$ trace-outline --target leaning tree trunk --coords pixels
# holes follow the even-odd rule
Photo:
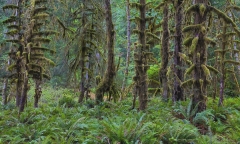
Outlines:
[[[108,58],[107,65],[107,69],[102,80],[101,81],[98,85],[96,91],[96,103],[98,104],[103,101],[103,96],[105,92],[110,91],[111,87],[113,86],[113,82],[115,74],[114,54],[114,38],[115,32],[114,34],[114,29],[112,21],[112,17],[110,0],[105,0],[106,18],[107,39],[107,49],[108,53],[107,58]]]
[[[169,57],[169,35],[168,20],[169,15],[168,12],[168,5],[169,4],[165,3],[163,13],[164,16],[163,21],[163,33],[162,40],[161,57],[161,68],[159,74],[160,82],[163,88],[163,90],[162,97],[164,101],[166,101],[168,100],[169,90],[168,86],[167,69]]]
[[[204,39],[204,35],[205,35],[200,29],[196,29],[193,36],[198,37],[198,41],[196,45],[195,51],[193,53],[193,62],[195,65],[193,70],[194,72],[194,77],[193,75],[194,80],[193,87],[193,97],[192,101],[193,103],[192,108],[194,108],[196,106],[198,106],[198,108],[197,112],[200,112],[205,110],[206,108],[206,88],[207,84],[206,75],[203,69],[205,68],[203,68],[206,64],[207,57],[205,40]],[[200,12],[195,13],[194,20],[194,25],[206,23],[207,14],[206,10],[205,12],[201,14]],[[196,4],[203,4],[206,8],[209,0],[195,0]]]
[[[182,61],[180,59],[179,52],[182,52],[182,30],[183,12],[183,7],[182,9],[183,0],[177,0],[175,7],[176,11],[175,18],[175,26],[176,30],[175,35],[175,43],[174,60],[174,87],[173,91],[172,100],[173,102],[181,100],[184,100],[183,89],[181,86],[181,81],[183,81],[183,70],[182,72],[183,65]]]
[[[130,24],[131,24],[130,21],[130,5],[129,0],[126,0],[126,5],[127,21],[127,51],[126,62],[126,66],[124,76],[122,87],[122,93],[120,99],[121,100],[123,96],[123,94],[125,91],[126,83],[128,75],[128,69],[129,65],[130,53],[131,41],[130,37],[131,39]]]

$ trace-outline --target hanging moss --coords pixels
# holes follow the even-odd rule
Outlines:
[[[203,4],[199,4],[199,11],[201,16],[203,17],[206,10],[206,6]]]
[[[202,64],[201,67],[204,72],[204,74],[208,77],[210,77],[210,72],[208,68],[207,69],[206,65]]]
[[[199,5],[193,5],[189,7],[186,11],[187,14],[193,12],[195,12],[199,10]]]
[[[198,43],[199,37],[198,36],[196,37],[192,40],[192,42],[189,52],[191,54],[193,54],[195,50]]]
[[[8,25],[7,28],[10,29],[14,29],[19,30],[19,26],[14,24],[12,25]]]
[[[43,3],[48,1],[46,0],[35,0],[35,5],[37,5]]]
[[[239,44],[240,42],[239,40],[234,40],[232,41]]]
[[[7,70],[11,72],[16,66],[16,64],[11,64],[13,65],[8,66]]]
[[[230,6],[226,9],[233,9],[237,11],[240,11],[240,7],[235,5],[231,5],[233,6]]]
[[[211,10],[215,13],[220,17],[224,19],[225,22],[229,24],[233,24],[234,27],[236,27],[236,25],[232,20],[232,19],[228,17],[225,13],[218,9],[214,7],[210,6],[208,7],[212,9]]]
[[[132,33],[135,34],[140,34],[141,32],[141,31],[137,29],[133,29]]]
[[[19,31],[16,29],[12,29],[14,30],[10,30],[6,33],[5,34],[13,36],[14,35],[18,33]]]
[[[187,64],[192,65],[192,63],[189,59],[185,54],[179,52],[178,55],[179,53],[180,58],[186,62]]]
[[[206,26],[201,26],[201,30],[200,28],[201,33],[205,35],[207,31],[205,27]]]
[[[190,79],[181,83],[181,87],[185,88],[185,87],[193,84],[193,79]]]
[[[13,23],[11,22],[16,22],[17,21],[17,17],[15,16],[10,16],[9,18],[1,22],[4,24]]]
[[[49,43],[51,40],[47,38],[37,37],[32,39],[34,43],[35,42],[40,42],[45,43]]]
[[[192,39],[193,41],[194,37],[189,37],[185,39],[184,38],[183,45],[184,45],[188,47],[192,44]]]
[[[195,67],[195,64],[193,64],[187,69],[186,70],[186,71],[184,75],[185,78],[186,76],[186,75],[191,73]]]
[[[39,37],[44,36],[53,35],[57,33],[56,31],[48,30],[49,31],[45,31],[35,32],[34,31],[33,36],[41,36]]]
[[[211,66],[207,65],[206,66],[208,69],[216,74],[220,73],[218,70]]]
[[[212,39],[208,37],[204,37],[205,42],[211,44],[213,47],[216,46],[217,43]]]
[[[34,60],[35,59],[44,60],[48,63],[53,66],[55,66],[55,63],[51,60],[45,57],[36,56],[32,56],[31,59]]]
[[[240,30],[236,27],[234,27],[234,29],[238,36],[240,36]]]
[[[237,34],[234,32],[227,32],[225,35],[225,36],[230,37],[235,36]]]
[[[2,7],[3,11],[5,11],[7,9],[18,9],[18,6],[16,5],[6,5]]]
[[[156,35],[152,33],[148,32],[147,33],[146,32],[147,36],[154,38],[152,39],[160,40],[160,38]]]
[[[191,31],[192,33],[192,31],[201,29],[202,25],[203,24],[198,24],[194,25],[191,25],[184,27],[182,31],[186,33],[187,32]]]
[[[154,9],[158,9],[162,8],[165,4],[165,2],[161,2],[161,3],[154,8]]]
[[[41,7],[34,9],[33,15],[36,15],[38,13],[44,12],[48,9],[45,7]]]
[[[235,65],[240,65],[240,62],[239,62],[232,60],[224,60],[224,63],[229,63]]]

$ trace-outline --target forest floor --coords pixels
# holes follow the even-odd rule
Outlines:
[[[162,102],[159,97],[151,98],[149,102],[148,107],[144,112],[138,112],[136,109],[130,110],[132,103],[132,97],[127,98],[120,102],[115,103],[106,101],[96,107],[94,100],[88,100],[81,104],[77,103],[77,94],[70,90],[66,89],[56,89],[48,88],[44,90],[38,109],[34,109],[32,104],[33,100],[31,96],[28,100],[28,106],[23,113],[19,116],[18,111],[12,102],[7,105],[0,108],[0,144],[11,143],[39,143],[43,144],[48,143],[54,143],[59,144],[63,143],[96,144],[98,143],[103,144],[154,144],[182,144],[229,144],[240,143],[240,98],[227,98],[224,107],[217,107],[217,103],[213,102],[209,97],[208,104],[208,109],[201,113],[196,114],[194,111],[190,111],[191,102],[187,101],[174,104]],[[30,89],[29,96],[33,95],[33,90]],[[194,114],[195,118],[191,118]]]

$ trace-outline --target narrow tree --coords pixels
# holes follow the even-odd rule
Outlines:
[[[164,101],[167,101],[168,99],[169,93],[168,80],[167,76],[167,72],[169,57],[169,37],[170,35],[168,23],[169,21],[169,13],[168,2],[166,1],[162,4],[160,4],[160,6],[163,5],[163,21],[162,26],[163,30],[163,34],[161,42],[162,47],[161,48],[161,65],[159,73],[160,82],[163,88],[162,97]]]
[[[182,33],[183,15],[183,0],[177,0],[174,6],[176,11],[175,12],[175,29],[176,27],[175,36],[175,40],[174,45],[175,43],[174,50],[174,83],[173,90],[172,101],[176,102],[174,101],[184,100],[183,89],[181,86],[181,81],[183,81],[183,64],[181,59],[180,58],[179,53],[182,53],[182,44],[183,38],[182,40],[183,35]]]
[[[120,99],[121,100],[123,96],[123,94],[125,91],[126,84],[128,76],[128,71],[130,70],[128,70],[130,58],[130,54],[131,40],[131,32],[130,27],[131,29],[130,24],[131,26],[130,19],[130,5],[129,0],[126,0],[126,6],[127,22],[127,52],[126,61],[126,65],[125,69],[123,82],[122,87],[122,93]]]

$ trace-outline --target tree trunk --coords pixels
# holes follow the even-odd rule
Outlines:
[[[21,43],[18,49],[18,51],[20,55],[18,56],[17,57],[16,66],[17,64],[17,78],[18,80],[16,86],[16,106],[19,107],[21,102],[21,98],[23,83],[23,78],[24,80],[23,75],[24,69],[22,67],[22,55],[24,47],[23,47]],[[22,22],[20,16],[21,18],[22,12],[22,6],[23,0],[18,0],[17,6],[18,4],[18,10],[16,11],[16,15],[19,19],[18,24],[20,28],[22,26]],[[23,34],[19,34],[18,36],[18,40],[21,41]]]
[[[101,81],[98,85],[96,91],[96,103],[98,104],[103,101],[103,96],[105,92],[110,91],[111,87],[113,86],[113,82],[115,74],[114,54],[114,38],[115,32],[114,34],[114,29],[112,21],[112,17],[110,0],[105,0],[106,18],[107,43],[107,49],[108,53],[107,58],[108,58],[107,65],[107,69],[102,80]]]
[[[7,103],[7,90],[8,82],[8,78],[4,78],[3,86],[2,93],[2,99],[3,105],[6,105]]]
[[[135,86],[137,93],[139,96],[139,110],[145,110],[147,107],[148,97],[148,93],[147,74],[147,70],[149,67],[147,61],[147,57],[145,53],[149,52],[149,48],[147,48],[146,43],[146,32],[145,34],[146,26],[146,1],[144,0],[139,0],[140,6],[139,8],[140,12],[140,19],[138,27],[139,27],[139,32],[138,36],[139,42],[139,46],[137,46],[137,59],[135,60],[136,62],[136,79],[137,80]]]
[[[163,16],[164,14],[163,23],[163,33],[162,40],[161,57],[161,68],[159,74],[160,82],[163,88],[163,90],[162,97],[164,101],[166,101],[168,100],[169,90],[168,86],[167,69],[169,57],[169,35],[168,18],[169,17],[168,10],[168,5],[166,2],[164,5]]]
[[[176,11],[175,18],[175,26],[176,30],[175,35],[175,43],[174,60],[174,87],[173,91],[172,100],[173,102],[181,100],[184,100],[183,89],[182,89],[180,81],[183,81],[183,70],[182,72],[183,65],[182,61],[180,59],[179,52],[182,52],[182,28],[183,14],[182,3],[183,5],[183,0],[177,0],[177,2],[175,6]]]
[[[122,99],[124,91],[125,93],[125,88],[127,80],[128,75],[128,71],[130,55],[131,39],[131,34],[130,23],[131,25],[130,20],[130,5],[129,0],[126,0],[126,5],[127,21],[127,52],[126,63],[126,67],[125,69],[123,82],[121,92],[122,90],[122,93],[120,99],[121,101]]]
[[[194,73],[193,79],[194,77],[193,92],[193,103],[192,108],[195,108],[197,105],[198,107],[197,113],[205,110],[206,108],[206,84],[207,86],[206,76],[201,66],[206,64],[207,55],[206,50],[206,46],[204,38],[205,33],[204,35],[201,31],[200,33],[200,29],[196,29],[194,33],[194,36],[198,36],[198,40],[195,51],[193,53],[193,63],[195,64],[194,71],[193,69]],[[194,20],[194,24],[199,24],[206,23],[206,22],[207,13],[206,10],[202,16],[200,13],[201,12],[195,13]],[[208,3],[208,0],[195,0],[196,4],[204,4],[206,7]]]
[[[220,90],[219,101],[218,106],[223,106],[224,95],[225,83],[225,72],[226,74],[225,67],[225,63],[224,63],[226,51],[225,52],[227,44],[227,43],[226,39],[227,40],[226,34],[227,30],[227,26],[225,22],[224,23],[223,30],[222,35],[223,33],[222,42],[222,53],[220,53],[221,59],[222,60],[220,64],[221,73],[220,82]]]
[[[42,93],[41,86],[42,81],[37,79],[35,81],[35,88],[34,103],[34,107],[37,108],[38,108],[39,99],[40,99]]]
[[[80,63],[81,73],[80,88],[80,94],[78,102],[80,103],[83,102],[85,90],[85,74],[84,76],[85,72],[85,62],[86,50],[87,52],[86,48],[86,44],[85,39],[82,39],[81,46],[81,54]],[[85,4],[86,6],[85,0],[83,0],[83,5],[82,20],[82,26],[85,27],[86,23]],[[86,35],[84,32],[83,37]]]
[[[19,114],[24,111],[25,105],[27,101],[27,97],[28,85],[28,76],[25,72],[24,77],[24,83],[22,91],[21,100],[19,110]]]

